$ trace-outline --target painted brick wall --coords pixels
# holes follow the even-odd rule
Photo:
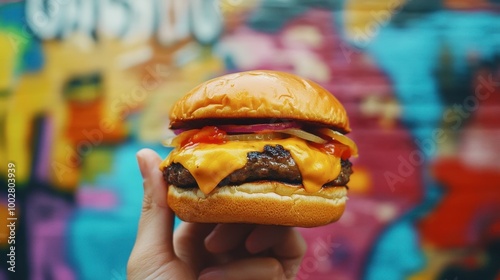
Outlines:
[[[53,15],[36,5],[41,1],[1,1],[0,11],[0,165],[16,162],[17,185],[17,267],[22,268],[14,274],[2,268],[0,279],[125,279],[125,266],[134,241],[142,194],[140,176],[135,161],[135,153],[142,147],[154,148],[163,158],[170,151],[159,144],[173,133],[167,129],[167,108],[185,92],[209,78],[231,72],[258,69],[282,70],[302,75],[321,84],[341,100],[349,114],[353,131],[349,136],[359,144],[360,157],[354,160],[354,173],[349,184],[350,199],[345,213],[339,222],[324,227],[301,230],[308,243],[308,250],[297,279],[498,279],[500,230],[500,165],[497,158],[500,153],[500,21],[498,1],[447,0],[443,1],[357,0],[331,1],[268,0],[254,1],[164,1],[137,3],[124,9],[113,5],[97,5],[93,2],[53,2]],[[9,254],[8,239],[10,232],[2,228],[0,253]],[[8,217],[7,192],[5,188],[0,195],[3,221]],[[0,168],[2,181],[7,183],[7,173]]]

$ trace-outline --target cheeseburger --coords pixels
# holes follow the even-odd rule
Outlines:
[[[162,162],[160,167],[168,186],[168,204],[182,220],[192,222],[221,223],[248,223],[311,227],[328,224],[339,219],[345,208],[347,189],[346,185],[352,172],[349,158],[357,155],[357,148],[353,141],[344,135],[350,131],[347,114],[340,102],[329,92],[314,82],[287,73],[271,71],[250,71],[226,75],[210,80],[196,87],[174,104],[170,114],[170,127],[177,135],[167,143],[174,148],[167,158]]]

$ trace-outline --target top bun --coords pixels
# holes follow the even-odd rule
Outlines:
[[[296,120],[334,128],[345,133],[350,131],[349,123],[345,109],[339,101],[329,92],[314,82],[285,72],[257,70],[230,74],[218,77],[201,84],[189,92],[174,105],[170,114],[170,127],[174,129],[189,127],[206,119],[229,120],[235,123],[239,120],[250,119],[266,119],[270,118]]]

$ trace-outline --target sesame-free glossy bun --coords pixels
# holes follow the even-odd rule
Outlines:
[[[342,132],[349,132],[350,128],[346,111],[339,101],[329,92],[319,85],[309,80],[285,72],[259,70],[229,74],[213,79],[201,84],[189,92],[175,104],[170,113],[170,125],[173,129],[189,127],[190,123],[206,119],[287,119],[303,121],[337,129]]]
[[[197,188],[185,189],[170,185],[168,192],[168,204],[180,219],[188,222],[211,223],[247,223],[305,227],[313,227],[325,225],[338,220],[344,211],[347,191],[346,187],[337,187],[323,188],[319,193],[306,193],[303,187],[289,185],[277,182],[266,182],[247,183],[237,186],[231,186],[219,187],[207,196]]]

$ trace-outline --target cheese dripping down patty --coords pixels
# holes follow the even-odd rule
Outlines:
[[[302,184],[307,192],[313,193],[320,191],[323,185],[337,178],[341,170],[341,158],[321,151],[311,145],[306,141],[300,138],[290,137],[291,138],[261,141],[229,141],[225,143],[217,144],[199,143],[192,145],[174,149],[162,163],[161,168],[162,170],[173,163],[178,163],[184,166],[192,175],[195,179],[201,191],[205,194],[209,194],[223,179],[236,170],[243,168],[247,161],[247,153],[254,151],[262,152],[265,145],[280,145],[290,152],[293,159],[296,163],[302,177]]]

